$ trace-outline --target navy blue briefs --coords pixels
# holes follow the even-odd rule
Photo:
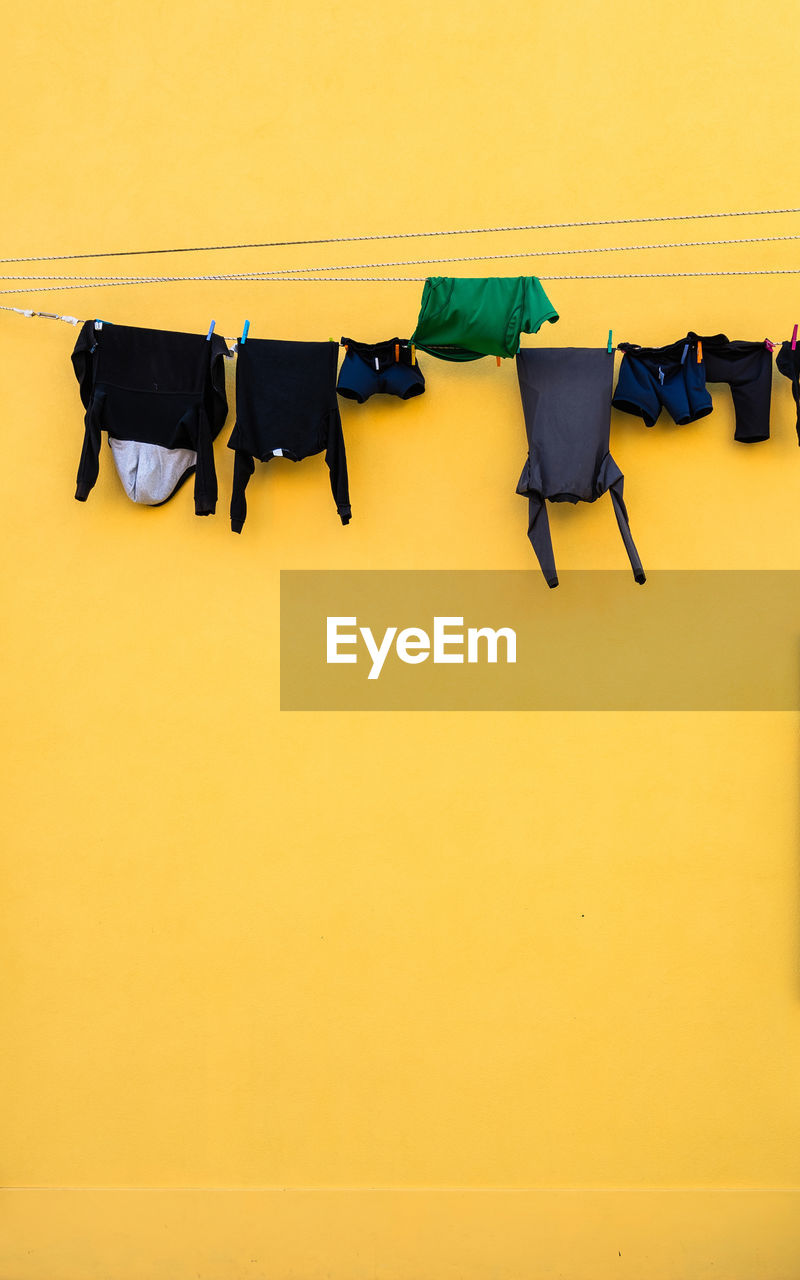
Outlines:
[[[660,348],[646,348],[626,343],[618,344],[624,354],[612,403],[615,408],[642,417],[646,426],[652,427],[659,417],[662,407],[666,408],[677,425],[688,424],[712,412],[712,399],[706,388],[706,371],[703,358],[698,361],[699,348],[693,335],[684,340]]]
[[[393,395],[405,400],[423,393],[425,389],[425,379],[415,359],[412,345],[407,341],[396,338],[373,344],[360,343],[343,337],[341,341],[347,350],[337,381],[337,394],[363,403],[375,393]]]

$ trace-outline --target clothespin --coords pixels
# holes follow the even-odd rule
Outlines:
[[[769,339],[765,337],[764,344],[767,350],[771,353],[774,349],[775,344]]]
[[[400,346],[399,342],[395,344],[395,362],[399,362],[400,358]]]
[[[376,371],[380,372],[380,368],[379,359],[376,355],[374,358],[375,367]]]
[[[240,341],[240,345],[244,345],[249,331],[250,324],[249,320],[245,320],[242,335]]]
[[[698,338],[697,349],[697,364],[701,363],[703,359],[703,354],[702,341]]]
[[[792,338],[791,343],[791,349],[794,351],[796,348],[798,328],[798,324],[795,324],[793,330]]]
[[[684,364],[689,350],[689,345],[688,341],[684,346],[682,355],[681,360],[681,364]]]
[[[613,332],[610,328],[608,332],[608,337],[607,350],[609,354],[613,354],[613,347],[612,340]]]
[[[103,321],[99,319],[95,319],[94,324],[95,331],[102,330],[103,326]]]
[[[215,320],[212,320],[209,327],[206,340],[210,342],[215,326]]]
[[[501,364],[501,358],[498,354],[498,356],[496,356],[497,367],[499,368]]]
[[[415,353],[415,347],[413,343],[410,345],[411,361],[413,366],[416,362]]]

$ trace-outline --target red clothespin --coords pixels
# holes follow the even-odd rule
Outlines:
[[[400,348],[399,343],[395,343],[395,361],[399,363],[400,357]]]
[[[793,330],[792,338],[791,343],[791,349],[794,351],[796,348],[798,328],[798,324],[795,324]]]
[[[499,368],[501,364],[501,358],[498,354],[498,356],[496,356],[497,367]]]

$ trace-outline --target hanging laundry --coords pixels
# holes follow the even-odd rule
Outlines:
[[[702,337],[690,331],[685,341],[702,346],[707,383],[727,383],[730,387],[735,416],[734,441],[745,443],[761,442],[769,439],[772,380],[772,351],[764,343],[740,340],[731,341],[723,334]]]
[[[241,533],[247,512],[245,489],[255,469],[255,459],[265,462],[274,457],[284,457],[296,462],[324,451],[333,495],[342,524],[347,524],[351,517],[345,449],[336,391],[337,347],[333,342],[309,343],[248,338],[238,349],[236,377],[237,420],[227,446],[235,451],[233,490],[230,510],[232,531]]]
[[[730,341],[725,334],[702,336],[690,330],[685,338],[659,348],[645,348],[623,342],[619,347],[624,353],[613,401],[614,408],[642,417],[647,427],[654,426],[663,405],[678,425],[685,425],[711,413],[714,405],[706,384],[724,381],[730,386],[735,415],[735,441],[749,443],[769,439],[772,372],[772,355],[764,342]]]
[[[791,381],[792,394],[796,405],[796,426],[798,438],[798,444],[800,444],[800,351],[788,340],[782,343],[777,359],[777,367],[781,374]]]
[[[558,586],[546,502],[592,502],[609,490],[617,521],[637,583],[645,583],[645,575],[631,535],[623,493],[624,478],[609,452],[613,359],[605,349],[524,349],[517,354],[517,370],[529,450],[516,492],[529,500],[528,535],[549,587]]]
[[[424,393],[425,381],[410,342],[396,338],[373,344],[360,343],[343,337],[340,343],[346,347],[346,354],[340,370],[337,385],[338,394],[362,404],[375,393],[393,395],[405,400]]]
[[[193,473],[196,515],[213,514],[217,499],[217,483],[212,445],[225,420],[227,409],[223,360],[228,351],[224,338],[145,329],[88,321],[83,326],[71,357],[86,412],[84,442],[77,475],[76,499],[85,502],[98,477],[101,433],[105,430],[120,479],[129,498],[142,505],[163,505]]]
[[[661,347],[647,348],[628,343],[620,343],[618,349],[624,352],[612,403],[614,407],[630,414],[641,416],[646,426],[652,427],[659,417],[662,407],[666,408],[675,423],[681,425],[692,422],[712,412],[713,404],[705,384],[706,378],[703,354],[696,341],[687,340]]]
[[[417,326],[411,340],[416,346],[439,358],[452,361],[468,361],[491,355],[510,358],[518,352],[521,332],[536,333],[545,321],[556,322],[559,318],[537,277],[450,278],[446,277],[430,277],[425,281]]]

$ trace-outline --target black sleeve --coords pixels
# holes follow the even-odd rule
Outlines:
[[[101,440],[101,403],[95,403],[94,391],[94,365],[93,354],[96,348],[93,321],[86,321],[83,325],[72,353],[72,363],[79,386],[81,399],[85,409],[85,426],[83,446],[77,476],[76,500],[85,501],[96,482],[99,470],[99,456]]]
[[[207,405],[207,410],[211,428],[212,439],[216,438],[226,419],[228,408],[225,371],[227,358],[229,354],[227,344],[223,338],[215,333],[211,337],[210,386],[210,395]]]
[[[338,512],[343,525],[348,524],[351,518],[351,509],[349,493],[347,466],[345,448],[338,402],[334,402],[330,415],[327,447],[325,457],[330,473],[331,488]]]
[[[96,483],[99,471],[99,456],[101,443],[102,413],[106,395],[101,391],[94,394],[86,410],[84,440],[78,470],[75,498],[79,501],[86,501],[89,493]]]
[[[95,349],[94,330],[94,321],[85,321],[81,329],[71,357],[76,377],[79,383],[81,399],[85,409],[88,409],[92,394],[94,376],[92,354]]]
[[[238,448],[235,452],[233,487],[230,510],[232,532],[241,533],[246,518],[247,510],[245,491],[247,484],[255,469],[253,457]]]
[[[218,494],[218,488],[214,458],[212,429],[205,408],[201,405],[198,410],[197,447],[197,458],[194,489],[195,515],[209,515],[215,513]]]

